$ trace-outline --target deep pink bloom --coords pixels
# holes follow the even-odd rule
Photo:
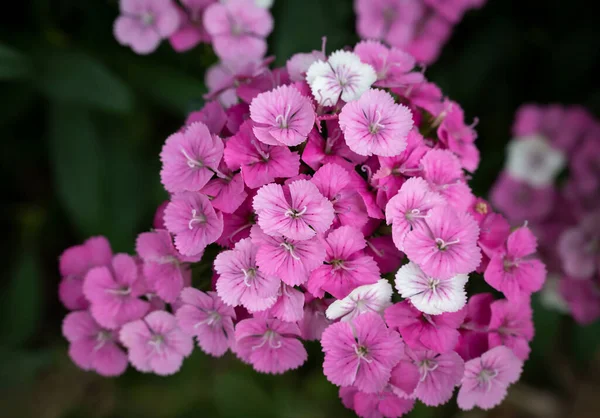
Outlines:
[[[328,380],[339,386],[353,386],[366,393],[376,393],[380,391],[387,385],[392,369],[398,362],[404,353],[404,346],[400,337],[396,332],[388,329],[381,317],[375,313],[365,313],[358,316],[351,322],[340,322],[330,325],[323,333],[321,342],[325,356],[323,371]]]
[[[59,297],[64,306],[68,309],[75,310],[86,309],[89,305],[83,294],[83,280],[86,274],[91,268],[110,264],[112,257],[112,251],[108,240],[104,237],[99,236],[90,238],[83,244],[71,247],[65,250],[61,255],[59,261],[59,268],[62,279],[59,285]]]
[[[301,333],[302,339],[307,341],[314,340],[321,340],[322,332],[333,322],[327,318],[325,313],[329,303],[334,300],[330,299],[315,298],[309,293],[305,293],[304,313],[302,318],[298,323]]]
[[[253,201],[253,206],[258,218],[258,224],[267,235],[281,235],[294,240],[305,240],[314,236],[318,233],[325,233],[330,227],[334,218],[334,208],[330,201],[322,195],[314,184],[306,180],[297,180],[290,183],[285,189],[280,185],[274,183],[261,187]]]
[[[359,99],[347,104],[343,107],[339,117],[339,124],[344,134],[346,143],[350,149],[360,155],[368,156],[372,155],[387,156],[394,156],[400,154],[406,147],[408,134],[413,126],[412,113],[407,107],[401,104],[396,104],[394,98],[384,90],[372,89],[363,94]]]
[[[327,121],[327,138],[323,138],[317,130],[313,129],[309,135],[302,154],[302,160],[315,171],[322,165],[330,162],[340,165],[349,169],[354,167],[354,165],[365,161],[367,157],[361,156],[350,150],[346,143],[342,132],[337,121]]]
[[[420,381],[421,375],[419,368],[408,355],[405,355],[392,370],[389,384],[393,392],[397,395],[403,398],[409,398],[413,397],[413,393]],[[405,348],[406,352],[410,348]]]
[[[521,374],[523,363],[506,347],[500,346],[491,349],[480,357],[468,361],[465,365],[465,372],[457,399],[458,406],[464,410],[469,410],[476,406],[486,410],[497,406],[505,397],[507,393],[507,389],[509,385],[519,380]]]
[[[224,213],[234,213],[247,197],[248,195],[245,190],[244,182],[241,173],[235,174],[228,169],[224,162],[220,164],[219,171],[219,176],[211,180],[202,188],[200,192],[209,198],[213,207],[218,210]]]
[[[444,44],[448,41],[452,33],[453,25],[443,17],[435,13],[428,13],[420,19],[416,28],[412,28],[414,37],[405,48],[407,52],[414,56],[417,61],[427,64],[433,63],[438,57]]]
[[[523,361],[527,359],[530,351],[529,342],[533,339],[534,331],[531,306],[529,301],[515,302],[504,299],[495,301],[491,305],[491,315],[488,338],[490,348],[502,345],[511,348],[515,355]]]
[[[250,108],[251,119],[254,124],[253,131],[256,137],[262,142],[269,145],[296,146],[305,141],[315,122],[315,111],[309,98],[302,95],[295,87],[286,85],[260,94],[253,99]]]
[[[119,347],[116,332],[102,328],[87,311],[70,312],[65,318],[62,325],[62,332],[64,336],[70,343],[69,350],[69,355],[75,364],[84,370],[93,370],[103,376],[116,376],[122,374],[128,365],[127,354]]]
[[[225,304],[215,292],[202,292],[194,288],[188,287],[181,292],[181,305],[176,312],[177,323],[182,331],[197,338],[198,346],[206,353],[218,357],[223,355],[234,342],[234,326],[233,322],[236,318],[234,308]]]
[[[280,374],[288,370],[296,369],[307,360],[307,352],[299,340],[300,330],[296,324],[269,318],[250,318],[239,322],[236,326],[235,332],[236,342],[236,353],[240,359],[252,365],[256,371],[272,374]]]
[[[130,46],[137,54],[147,54],[153,52],[158,46],[162,39],[167,38],[176,31],[180,23],[180,16],[177,8],[172,1],[158,0],[120,0],[120,8],[121,14],[114,23],[114,35],[118,42],[123,45]]]
[[[216,2],[216,0],[180,0],[186,11],[180,11],[180,25],[176,32],[169,37],[169,41],[174,50],[178,52],[184,52],[195,47],[200,42],[210,43],[210,37],[204,27],[202,19],[206,7],[212,3]]]
[[[193,341],[191,336],[185,334],[178,326],[175,316],[165,311],[156,311],[149,314],[144,318],[125,324],[120,332],[120,339],[129,351],[129,359],[134,367],[141,372],[153,372],[159,375],[171,375],[179,370],[185,357],[189,356],[193,349]]]
[[[525,221],[534,222],[541,221],[547,216],[554,206],[556,196],[554,187],[549,186],[539,188],[531,186],[521,181],[514,179],[506,173],[503,172],[496,181],[490,193],[490,199],[494,206],[508,218],[511,222],[521,222]]]
[[[186,126],[193,124],[195,122],[200,122],[207,126],[211,134],[219,135],[227,123],[227,114],[219,102],[215,101],[207,101],[199,111],[196,111],[189,113],[185,123]],[[206,0],[199,0],[204,1]],[[207,0],[212,1],[214,0]]]
[[[238,104],[238,98],[235,87],[236,79],[235,72],[227,66],[228,63],[222,62],[218,62],[207,69],[205,73],[205,83],[209,91],[206,97],[210,99],[217,99],[220,104],[225,108],[231,109],[234,105]],[[240,103],[241,106],[246,104]]]
[[[597,279],[590,280],[573,279],[567,277],[560,279],[560,294],[566,300],[570,312],[578,323],[582,324],[590,324],[600,318],[600,284]]]
[[[169,201],[167,200],[161,203],[156,210],[153,221],[152,226],[153,228],[158,229],[166,229],[165,225],[164,224],[164,211],[168,205]]]
[[[557,249],[561,258],[563,270],[572,278],[583,279],[590,278],[600,271],[600,210],[596,213],[591,213],[585,216],[578,226],[566,230],[561,234]]]
[[[360,231],[350,226],[343,226],[329,233],[325,240],[326,256],[324,265],[313,271],[307,285],[308,291],[317,297],[323,297],[325,291],[337,298],[341,299],[348,295],[353,289],[361,285],[375,283],[380,279],[379,269],[373,258],[364,254],[366,243],[364,237]]]
[[[289,150],[289,148],[281,146],[270,146],[258,141],[252,130],[252,125],[251,121],[246,121],[240,127],[238,132],[231,138],[227,142],[224,154],[225,161],[231,170],[241,169],[243,179],[247,186],[252,189],[260,187],[273,181],[277,178],[294,176],[298,174],[300,162],[298,154]]]
[[[413,350],[407,349],[407,353],[419,371],[420,377],[419,382],[412,395],[428,406],[437,406],[448,402],[452,396],[455,387],[459,385],[464,372],[464,361],[456,352],[452,351],[440,354],[430,350]]]
[[[293,322],[295,323],[303,319],[304,311],[305,294],[297,289],[282,282],[278,295],[277,301],[269,310],[269,314],[276,318],[286,322]]]
[[[600,188],[600,154],[598,151],[600,147],[598,139],[600,135],[600,125],[597,125],[588,135],[581,145],[577,147],[574,151],[569,164],[572,175],[577,185],[577,188],[581,190],[585,193],[597,193]]]
[[[382,235],[380,236],[376,236],[366,237],[367,246],[364,253],[372,257],[373,257],[379,267],[381,274],[393,273],[399,268],[404,258],[404,254],[398,250],[393,241],[392,237],[389,235]]]
[[[478,357],[489,349],[488,339],[488,327],[491,317],[491,306],[494,301],[493,295],[489,293],[479,293],[471,296],[468,301],[467,306],[467,314],[464,321],[459,330],[461,333],[459,343],[455,349],[465,361]]]
[[[128,322],[143,317],[148,311],[150,307],[148,302],[139,298],[147,293],[147,288],[139,267],[134,258],[126,254],[116,254],[113,258],[110,266],[96,267],[90,270],[84,279],[83,292],[85,296],[90,302],[91,313],[96,321],[104,328],[115,329]]]
[[[470,172],[474,172],[478,167],[480,159],[479,151],[474,142],[477,136],[472,126],[466,125],[464,119],[464,113],[461,107],[455,102],[450,102],[444,118],[437,130],[438,137],[445,146],[457,156],[463,168]]]
[[[374,394],[361,392],[353,386],[339,388],[339,395],[345,407],[354,410],[359,417],[364,418],[396,418],[401,416],[410,411],[414,406],[414,400],[401,398],[394,394],[390,388],[386,388],[380,392]]]
[[[235,212],[231,214],[224,213],[223,216],[224,226],[222,235],[216,242],[223,247],[232,248],[239,240],[249,237],[251,228],[255,223],[255,214],[252,208],[252,201],[255,194],[250,192],[248,196]]]

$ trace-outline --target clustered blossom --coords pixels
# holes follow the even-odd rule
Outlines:
[[[458,24],[469,9],[482,7],[487,0],[354,0],[354,7],[357,18],[357,32],[361,38],[379,40],[394,48],[398,48],[408,52],[419,62],[429,64],[435,61],[439,55],[442,48],[450,37],[454,26]],[[399,54],[393,48],[391,55]],[[390,66],[395,65],[389,61]]]
[[[413,57],[374,41],[364,41],[353,50],[300,54],[291,58],[284,68],[269,69],[263,61],[231,92],[236,98],[227,106],[217,97],[189,116],[185,126],[166,140],[161,155],[161,180],[171,198],[158,208],[153,230],[138,235],[135,257],[112,253],[105,239],[94,238],[65,252],[61,259],[61,299],[72,312],[65,319],[64,334],[71,344],[70,355],[79,366],[106,375],[119,375],[130,364],[141,372],[176,373],[196,342],[204,353],[219,357],[230,351],[258,372],[279,374],[302,366],[308,357],[302,341],[319,340],[324,354],[323,373],[331,383],[339,386],[342,403],[362,417],[397,417],[411,410],[417,400],[432,407],[448,402],[459,386],[458,405],[463,409],[492,407],[500,403],[519,375],[533,335],[530,295],[542,287],[546,269],[536,256],[537,240],[525,224],[511,231],[507,220],[472,193],[467,181],[479,163],[473,127],[465,121],[462,109],[415,69]],[[469,292],[469,281],[484,281],[505,297]],[[398,64],[386,68],[379,60],[386,56]],[[583,242],[580,234],[571,234],[571,242]]]
[[[523,105],[517,112],[513,128],[513,138],[508,146],[505,166],[491,191],[491,201],[513,225],[527,220],[529,228],[538,237],[540,258],[547,264],[549,279],[541,298],[549,307],[571,314],[578,323],[588,324],[600,318],[600,121],[595,119],[583,108],[576,106],[545,105]],[[501,257],[492,258],[486,272],[490,272],[490,284],[495,287],[503,287],[509,292],[533,286],[533,291],[540,289],[543,275],[538,261],[529,260],[536,246],[533,236],[509,239]]]

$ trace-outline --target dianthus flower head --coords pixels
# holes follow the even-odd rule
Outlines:
[[[299,81],[304,81],[308,70],[313,63],[320,60],[322,61],[326,61],[326,57],[323,52],[315,50],[309,53],[298,53],[293,55],[286,63],[286,69],[290,77],[290,80],[294,82]]]
[[[415,401],[412,399],[405,399],[398,396],[388,387],[377,393],[365,393],[360,391],[354,387],[350,386],[340,388],[339,395],[345,407],[354,410],[359,417],[368,418],[386,418],[399,417],[407,413],[413,409]]]
[[[557,249],[561,258],[563,269],[571,278],[582,279],[592,278],[594,274],[600,272],[600,212],[587,214],[578,225],[563,232],[560,237]]]
[[[213,208],[225,213],[234,213],[247,197],[248,195],[245,190],[245,185],[241,173],[234,173],[228,169],[224,162],[219,167],[219,176],[210,180],[200,191],[210,199]]]
[[[533,338],[534,331],[531,306],[528,300],[516,302],[504,299],[495,301],[490,305],[491,309],[491,317],[488,329],[488,340],[490,348],[501,345],[509,347],[518,358],[524,361],[528,358],[530,350],[529,343]]]
[[[333,163],[344,166],[349,169],[353,169],[355,165],[365,161],[367,157],[359,155],[349,149],[346,143],[341,129],[337,120],[329,120],[326,122],[327,130],[327,137],[325,138],[315,129],[309,134],[307,142],[302,153],[302,160],[315,171],[322,165],[328,163]]]
[[[384,279],[380,279],[377,283],[357,287],[347,296],[343,299],[334,301],[327,309],[326,314],[328,318],[332,320],[339,319],[342,321],[351,321],[359,315],[368,312],[373,312],[381,314],[387,307],[391,306],[392,288],[388,281]]]
[[[478,149],[475,144],[475,140],[477,136],[473,128],[477,120],[471,125],[466,125],[464,119],[464,113],[460,105],[454,102],[450,102],[447,109],[444,113],[445,115],[437,130],[439,141],[457,156],[463,168],[470,172],[476,171],[480,161],[480,154]]]
[[[546,138],[540,135],[532,135],[526,137],[516,138],[511,141],[508,146],[508,154],[505,169],[508,174],[515,179],[520,180],[534,187],[540,187],[552,185],[556,177],[566,164],[566,157],[561,151],[552,147]]]
[[[180,25],[176,32],[169,36],[169,41],[174,50],[178,52],[184,52],[193,48],[201,42],[210,43],[210,37],[206,31],[203,24],[202,19],[204,11],[211,4],[216,0],[180,0],[185,9],[179,12],[180,18]]]
[[[553,208],[557,196],[553,186],[539,187],[533,187],[522,181],[513,178],[504,171],[499,177],[490,192],[490,199],[494,206],[499,210],[512,222],[525,222],[523,221],[535,222],[543,220]]]
[[[269,309],[268,314],[283,321],[296,323],[302,320],[304,313],[305,294],[301,291],[293,287],[285,284],[282,280],[276,303]]]

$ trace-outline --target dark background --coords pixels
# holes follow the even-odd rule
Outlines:
[[[78,370],[67,357],[67,345],[59,331],[65,312],[57,300],[57,259],[64,248],[82,242],[88,235],[107,235],[115,251],[132,251],[136,234],[149,229],[155,207],[167,197],[160,184],[158,154],[165,138],[180,127],[187,112],[201,107],[204,70],[216,60],[209,47],[203,45],[184,55],[175,54],[166,42],[151,56],[138,56],[117,44],[112,35],[112,24],[118,13],[117,1],[33,0],[10,3],[0,14],[0,151],[2,254],[0,289],[0,416],[5,417],[330,417],[353,416],[338,402],[337,389],[322,376],[319,344],[309,344],[310,361],[301,369],[282,376],[259,375],[229,354],[219,360],[207,357],[197,349],[178,374],[165,379],[132,371],[117,379],[106,379]],[[599,117],[600,29],[590,1],[492,0],[482,9],[469,12],[457,28],[439,60],[426,71],[427,77],[441,85],[445,93],[463,105],[468,120],[477,118],[482,163],[472,182],[476,192],[485,196],[501,167],[515,109],[524,102],[583,104]],[[600,388],[598,348],[600,326],[575,327],[571,319],[545,309],[535,298],[536,336],[523,378],[503,405],[487,415],[477,411],[464,416],[525,417],[595,416]],[[327,51],[355,43],[354,16],[350,0],[275,0],[275,29],[268,42],[280,65],[292,54],[321,48],[321,36],[328,35]],[[411,417],[457,416],[454,402],[440,409],[417,407]]]

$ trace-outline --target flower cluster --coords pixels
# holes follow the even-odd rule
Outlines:
[[[227,106],[212,100],[190,115],[184,127],[166,139],[161,155],[161,180],[171,199],[158,210],[153,230],[138,235],[135,257],[119,254],[113,256],[106,241],[99,237],[66,251],[61,258],[61,299],[72,311],[64,322],[64,334],[71,343],[71,356],[80,367],[108,375],[120,374],[129,362],[138,371],[165,374],[176,372],[192,349],[192,337],[204,352],[219,357],[229,350],[258,372],[279,374],[300,367],[308,357],[302,341],[319,340],[324,353],[323,374],[340,389],[341,400],[361,417],[398,417],[412,408],[416,400],[433,407],[448,402],[459,385],[458,405],[464,409],[493,407],[502,401],[509,385],[517,381],[533,335],[530,295],[542,287],[546,267],[535,257],[536,239],[525,225],[511,231],[508,222],[472,193],[466,179],[479,165],[474,127],[466,123],[460,105],[443,96],[439,88],[414,69],[415,59],[403,51],[366,40],[351,50],[297,54],[284,67],[270,70],[261,62],[258,75],[239,80],[229,93],[238,103]],[[490,293],[470,294],[466,290],[470,281],[486,283],[506,296],[498,299]],[[213,267],[213,274],[204,273],[204,283],[192,281],[192,265]]]
[[[600,121],[594,119],[584,108],[576,107],[524,105],[518,110],[513,128],[514,137],[508,145],[508,153],[504,170],[493,187],[491,198],[494,205],[514,224],[527,219],[531,228],[540,240],[540,253],[549,268],[549,279],[542,298],[550,306],[569,313],[580,323],[587,324],[600,318]]]
[[[420,63],[429,64],[435,61],[439,56],[441,49],[450,37],[454,26],[459,23],[467,10],[482,7],[486,0],[354,0],[354,7],[357,17],[357,32],[362,39],[376,39],[394,47],[401,48],[412,54]]]

